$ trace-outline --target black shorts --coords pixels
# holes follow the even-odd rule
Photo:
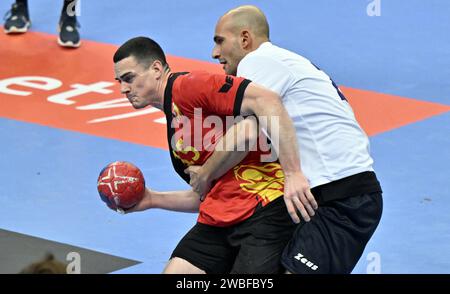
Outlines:
[[[280,273],[284,270],[280,262],[281,253],[289,240],[296,227],[287,212],[283,197],[279,198],[265,206],[257,208],[253,215],[241,223],[228,227],[216,227],[200,223],[196,224],[181,240],[173,252],[171,257],[178,257],[186,260],[207,273],[217,274],[230,273]]]
[[[291,240],[284,250],[281,261],[284,267],[291,273],[304,274],[313,274],[317,273],[328,274],[346,274],[351,272],[360,258],[368,241],[374,232],[380,220],[382,212],[382,196],[380,191],[347,198],[334,200],[321,205],[309,222],[300,222]]]

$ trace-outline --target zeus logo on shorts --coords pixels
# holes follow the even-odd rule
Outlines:
[[[318,266],[304,257],[304,255],[300,253],[293,257],[296,259],[307,266],[312,270],[314,271],[318,269]]]

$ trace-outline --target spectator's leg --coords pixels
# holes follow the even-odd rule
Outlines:
[[[4,24],[4,30],[6,34],[13,33],[25,33],[31,25],[28,9],[27,0],[17,0],[12,6],[11,10],[8,12],[9,14]]]
[[[78,31],[79,25],[77,21],[76,10],[75,5],[79,5],[76,0],[64,0],[60,19],[59,24],[59,31],[58,44],[64,47],[73,47],[75,48],[80,46],[80,36]]]

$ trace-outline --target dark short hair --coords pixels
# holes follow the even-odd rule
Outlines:
[[[67,265],[55,259],[53,254],[49,253],[43,258],[45,259],[42,260],[31,264],[22,270],[19,274],[65,274],[67,273],[66,269]]]
[[[167,66],[166,57],[163,50],[158,43],[151,39],[147,37],[136,37],[127,41],[118,48],[114,55],[113,59],[114,63],[116,63],[126,58],[131,56],[135,57],[138,62],[146,67],[150,66],[155,60],[159,60],[165,68]]]

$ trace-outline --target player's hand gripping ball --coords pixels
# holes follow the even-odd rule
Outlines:
[[[142,173],[138,167],[128,162],[121,161],[117,161],[107,165],[100,173],[97,184],[98,191],[102,200],[106,203],[108,207],[119,212],[122,212],[132,207],[142,200],[145,192],[145,181]]]

